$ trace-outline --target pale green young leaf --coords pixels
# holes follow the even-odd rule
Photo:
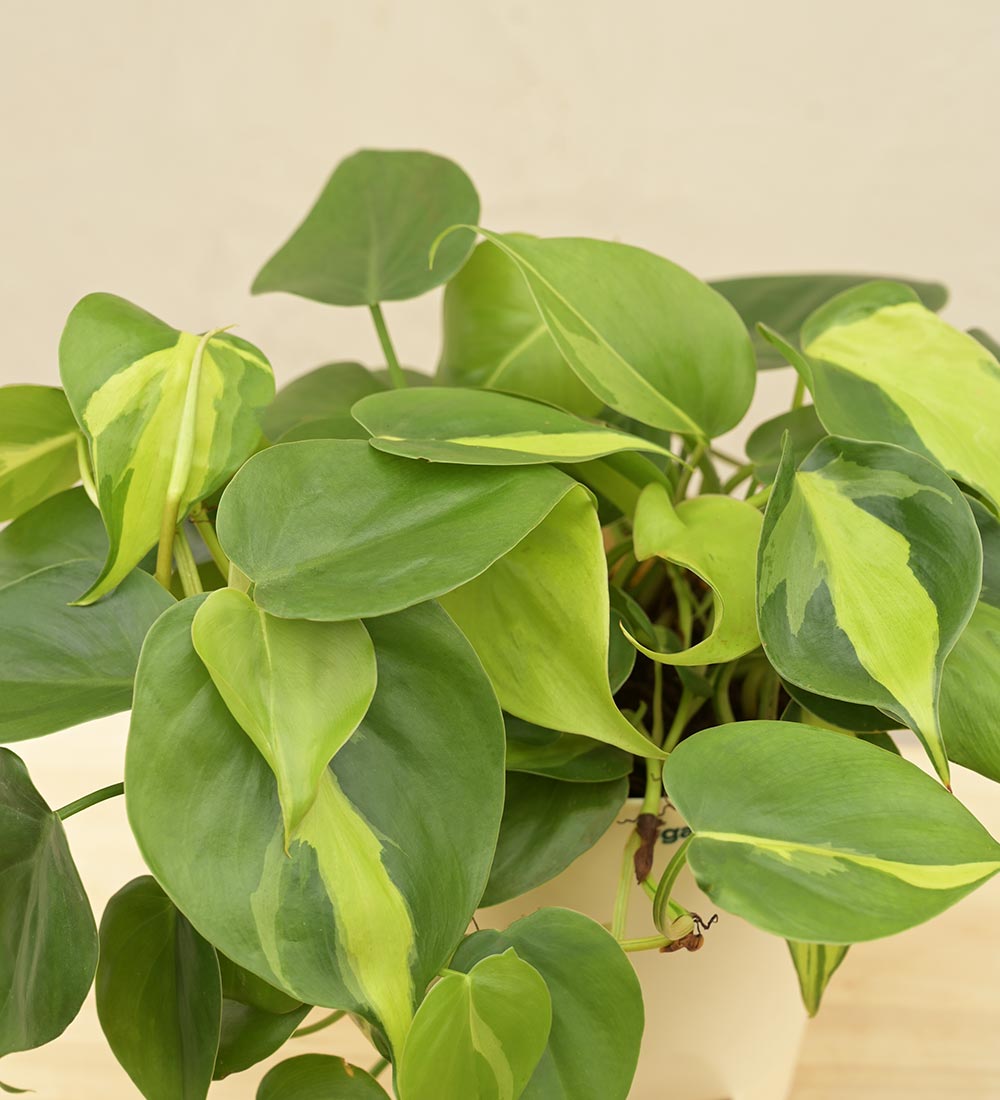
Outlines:
[[[577,484],[517,546],[475,579],[441,597],[441,602],[475,648],[504,710],[531,723],[593,738],[646,757],[663,754],[621,714],[614,702],[608,678],[609,602],[605,559],[600,527],[590,493]]]
[[[815,1016],[819,1010],[823,995],[829,982],[844,959],[848,950],[846,945],[807,943],[789,940],[788,944],[799,982],[803,1003],[810,1016]]]
[[[760,323],[790,335],[797,343],[802,325],[812,312],[835,295],[860,284],[888,277],[884,276],[849,274],[812,274],[752,275],[714,281],[709,283],[736,308],[751,334],[760,370],[786,366],[786,361],[761,335],[757,327]],[[941,284],[899,279],[914,290],[929,310],[939,311],[948,301],[948,290]]]
[[[60,1035],[75,1018],[91,986],[97,962],[98,946],[97,931],[89,901],[70,853],[62,823],[33,786],[24,763],[10,750],[0,747],[0,941],[5,947],[0,953],[0,1055],[39,1047]]]
[[[270,402],[274,387],[271,369],[259,349],[223,331],[202,336],[180,332],[123,299],[107,294],[91,294],[80,301],[70,314],[60,341],[60,370],[67,397],[88,438],[100,507],[111,542],[103,572],[78,601],[90,604],[118,585],[167,529],[184,518],[191,506],[221,486],[257,447],[261,436],[257,413]]]
[[[812,363],[814,401],[821,420],[831,434],[898,444],[936,461],[954,477],[1000,505],[1000,363],[975,337],[952,327],[926,308],[908,287],[891,282],[870,283],[840,295],[815,312],[802,327],[802,347]]]
[[[334,305],[357,306],[413,298],[447,281],[462,266],[474,244],[474,233],[467,229],[450,235],[438,248],[433,269],[428,261],[432,245],[440,234],[455,224],[476,224],[480,203],[473,184],[459,166],[446,158],[423,152],[362,150],[340,162],[301,225],[262,269],[253,283],[253,294],[282,291]]]
[[[275,775],[284,821],[286,847],[315,801],[328,764],[360,724],[374,695],[377,678],[375,653],[370,639],[361,621],[321,622],[278,618],[257,607],[245,594],[228,587],[211,593],[200,606],[192,624],[193,645],[232,715],[252,740]]]
[[[552,1000],[543,977],[511,948],[501,954],[487,956],[465,973],[449,970],[426,996],[417,1013],[402,1054],[397,1077],[400,1100],[519,1100],[546,1046],[552,1021]]]
[[[64,394],[59,388],[37,385],[13,385],[0,387],[0,522],[15,518],[54,494],[72,486],[80,477],[77,454],[77,444],[80,432]]]
[[[286,1060],[273,1067],[263,1078],[256,1093],[256,1100],[388,1100],[385,1091],[368,1073],[338,1057],[320,1054],[304,1054]]]
[[[891,752],[837,732],[786,722],[740,722],[701,732],[681,743],[664,766],[665,791],[694,832],[687,859],[698,883],[716,904],[769,932],[797,941],[843,945],[891,935],[934,917],[1000,871],[1000,846],[959,801],[919,768]]]
[[[978,603],[946,662],[943,675],[940,702],[941,726],[949,759],[1000,782],[1000,723],[995,719],[1000,713],[1000,522],[979,502],[970,500],[982,542],[984,559],[983,584]]]
[[[0,712],[0,741],[8,742],[41,736],[85,721],[126,710],[130,706],[136,665],[146,632],[160,614],[175,601],[150,575],[137,570],[130,574],[109,598],[90,608],[70,605],[101,567],[96,560],[78,560],[47,566],[0,588],[0,685],[3,706]]]
[[[515,396],[478,390],[437,387],[422,389],[402,389],[365,397],[352,410],[352,415],[372,434],[371,445],[387,453],[439,462],[497,465],[555,462],[580,462],[623,451],[647,451],[674,458],[669,450],[634,435],[579,418],[561,410]]]
[[[582,914],[565,909],[545,908],[512,924],[504,931],[484,930],[466,938],[456,952],[451,967],[468,973],[480,960],[514,949],[519,957],[535,968],[545,981],[552,999],[552,1023],[546,1048],[522,1095],[524,1100],[626,1100],[635,1071],[644,1022],[642,997],[638,979],[625,954],[606,929]]]
[[[208,1093],[219,1043],[222,997],[220,974],[214,948],[195,931],[151,876],[142,876],[125,885],[108,902],[100,927],[100,955],[96,983],[97,1010],[104,1034],[117,1059],[146,1100],[204,1100]]]
[[[615,821],[627,797],[628,783],[626,777],[598,782],[568,782],[546,776],[513,772],[507,776],[504,811],[490,878],[482,900],[484,906],[496,905],[523,894],[552,879],[597,842]]]
[[[701,437],[717,436],[737,424],[749,406],[755,383],[754,351],[738,314],[720,295],[675,264],[642,249],[618,243],[581,238],[544,239],[482,232],[520,268],[551,337],[571,368],[595,395],[613,409],[658,428]]]
[[[547,402],[582,416],[597,415],[603,404],[568,366],[548,331],[529,289],[516,264],[490,241],[480,241],[465,266],[448,284],[444,294],[442,351],[437,375],[446,385],[473,385],[489,390],[498,390]]]
[[[714,623],[706,638],[679,652],[665,652],[647,647],[628,635],[640,651],[659,663],[682,666],[697,666],[731,661],[756,649],[760,643],[756,621],[755,592],[755,557],[762,524],[761,513],[750,504],[727,496],[704,495],[685,500],[675,507],[666,489],[656,483],[646,486],[639,498],[633,522],[635,554],[640,561],[656,556],[689,569],[712,587],[715,601]]]
[[[255,584],[254,600],[265,610],[284,617],[341,620],[385,614],[438,596],[480,574],[528,534],[575,485],[570,478],[550,467],[488,468],[419,463],[380,453],[362,441],[316,440],[276,445],[247,462],[223,494],[218,514],[218,535],[229,557]]]
[[[286,852],[282,815],[271,770],[226,707],[191,643],[191,621],[202,598],[191,598],[162,616],[149,634],[140,663],[126,759],[126,801],[131,825],[148,866],[197,930],[230,959],[302,1002],[356,1012],[381,1031],[398,1054],[419,996],[448,959],[483,894],[495,845],[503,802],[503,729],[500,711],[474,653],[442,611],[432,603],[366,622],[379,665],[379,688],[357,732],[332,759],[317,796]],[[448,805],[448,813],[427,813],[433,805]],[[462,730],[461,752],[455,752],[455,730]]]
[[[982,556],[980,540],[968,503],[948,476],[932,462],[899,447],[830,437],[818,445],[796,471],[789,455],[782,462],[768,504],[758,562],[758,620],[767,656],[783,678],[816,694],[879,708],[919,734],[942,780],[947,782],[948,766],[938,715],[938,699],[943,663],[972,612],[981,583]]]

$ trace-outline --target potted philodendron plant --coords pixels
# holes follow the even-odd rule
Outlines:
[[[259,274],[253,288],[371,310],[388,369],[330,362],[276,392],[265,354],[229,329],[190,334],[111,294],[89,294],[70,313],[59,347],[62,388],[8,386],[0,410],[0,593],[0,742],[17,742],[132,708],[124,781],[53,811],[12,749],[0,749],[0,1054],[37,1047],[63,1032],[96,980],[97,1009],[109,1044],[143,1096],[157,1100],[197,1100],[220,1078],[271,1057],[316,1005],[354,1017],[373,1045],[367,1069],[319,1053],[287,1058],[262,1077],[257,1097],[424,1100],[623,1100],[631,1090],[647,1015],[640,1097],[706,1098],[673,1077],[670,1051],[693,1043],[684,1021],[737,995],[741,954],[719,981],[702,981],[731,927],[789,952],[810,1012],[850,944],[893,934],[937,915],[1000,870],[1000,846],[949,791],[949,760],[1000,780],[1000,369],[985,335],[958,331],[939,318],[941,286],[842,276],[751,278],[708,284],[639,247],[582,238],[547,239],[483,229],[474,185],[453,162],[418,152],[360,152],[338,166],[311,212]],[[71,856],[72,815],[121,792],[149,875],[122,885],[97,925]],[[381,308],[444,285],[444,343],[436,378],[400,366]],[[788,364],[798,373],[788,412],[755,428],[744,460],[714,446],[748,411],[758,371]],[[924,746],[937,779],[900,756],[888,731],[909,728]],[[611,871],[580,892],[566,876],[611,844]],[[731,1095],[763,1095],[756,1084],[733,1081]],[[522,896],[549,881],[544,908]]]

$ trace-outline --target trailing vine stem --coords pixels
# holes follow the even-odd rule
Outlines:
[[[178,574],[185,597],[200,594],[204,591],[193,554],[185,531],[181,525],[174,543],[174,554],[177,566]]]
[[[228,579],[230,564],[229,559],[222,547],[203,502],[197,505],[191,512],[190,517],[204,543],[223,578]]]
[[[406,388],[408,384],[404,371],[401,367],[389,334],[381,308],[380,304],[374,303],[369,307],[382,349],[385,356],[390,379],[394,388]]]
[[[296,1029],[292,1034],[292,1038],[297,1038],[307,1036],[313,1034],[330,1026],[346,1016],[346,1011],[342,1010],[335,1010],[314,1023]]]
[[[92,792],[64,806],[56,811],[59,818],[64,821],[75,814],[83,810],[124,793],[124,782],[119,782]]]

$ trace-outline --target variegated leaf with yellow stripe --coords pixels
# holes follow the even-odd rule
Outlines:
[[[1000,504],[1000,363],[976,337],[952,327],[925,306],[909,287],[893,282],[873,282],[842,293],[812,314],[802,328],[802,347],[810,361],[812,389],[817,411],[828,432],[853,438],[895,443],[935,460],[958,480]]]
[[[787,722],[752,721],[729,724],[700,732],[680,744],[664,766],[664,787],[693,832],[687,859],[699,885],[719,906],[774,934],[805,943],[848,944],[895,934],[939,914],[1000,871],[1000,845],[956,798],[906,759],[841,733]]]
[[[803,1002],[810,1016],[815,1016],[819,1009],[824,992],[830,980],[843,961],[848,951],[848,946],[831,944],[811,943],[789,940],[788,944],[799,982]]]
[[[176,330],[135,305],[111,294],[91,294],[80,301],[68,317],[60,344],[60,372],[69,402],[89,441],[97,495],[111,545],[101,575],[78,602],[92,603],[117,585],[162,536],[168,536],[192,505],[222,485],[257,447],[261,438],[258,414],[269,402],[275,390],[271,368],[260,351],[245,341],[220,330],[201,335]]]
[[[335,756],[287,851],[275,776],[227,708],[191,644],[191,623],[201,599],[192,597],[162,616],[149,634],[140,664],[126,762],[126,798],[131,825],[150,869],[194,927],[231,960],[302,1001],[357,1012],[382,1031],[397,1053],[408,1031],[417,1000],[458,943],[486,885],[502,812],[504,735],[501,714],[477,659],[447,616],[432,603],[366,622],[379,666],[379,687],[360,728]],[[461,751],[455,752],[454,731],[463,731]]]
[[[981,584],[981,543],[968,503],[948,476],[930,461],[899,447],[830,437],[818,444],[796,470],[787,451],[771,491],[758,557],[758,621],[766,654],[783,678],[818,695],[874,706],[909,726],[920,736],[942,780],[948,782],[948,765],[938,717],[938,699],[943,663],[972,613]]]
[[[980,532],[984,555],[982,590],[972,616],[947,660],[944,671],[940,703],[941,725],[950,759],[1000,782],[1000,522],[979,502],[972,500],[971,504]]]

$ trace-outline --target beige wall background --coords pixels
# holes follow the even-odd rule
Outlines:
[[[458,159],[480,187],[486,225],[548,234],[579,233],[644,244],[706,277],[769,270],[862,269],[941,279],[952,287],[951,320],[1000,332],[1000,197],[997,134],[1000,6],[995,0],[758,1],[590,0],[367,2],[336,0],[91,0],[5,1],[0,39],[0,300],[4,317],[0,381],[57,382],[56,347],[64,318],[79,296],[96,289],[118,292],[185,329],[200,330],[231,322],[268,352],[282,381],[330,358],[379,359],[368,316],[278,296],[250,298],[252,275],[307,209],[336,161],[359,146],[424,147]],[[922,1082],[945,1096],[962,1077],[968,1097],[998,1096],[1000,1067],[974,1035],[993,1036],[1000,1020],[996,999],[964,997],[986,959],[949,959],[947,987],[926,987],[909,959],[935,957],[942,941],[932,936],[853,954],[831,1007],[834,1019],[865,1021],[864,1036],[828,1031],[815,1057],[830,1069],[829,1092],[814,1073],[795,1095],[838,1098],[849,1070],[852,1095],[887,1100],[901,1042],[910,1066],[905,1095],[915,1097]],[[135,1096],[102,1044],[89,1009],[56,1047],[6,1059],[2,1076],[50,1098]],[[41,789],[55,805],[120,777],[126,720],[120,717],[20,746]],[[141,868],[128,840],[121,803],[108,803],[69,823],[70,839],[98,911],[109,894]],[[401,357],[429,369],[437,357],[438,296],[386,308]],[[995,889],[976,911],[970,901],[938,935],[951,946],[975,940],[972,916],[996,925]],[[791,381],[772,373],[755,406],[760,415],[785,403]],[[949,998],[958,1003],[941,1017],[905,1016]],[[252,1096],[251,1082],[233,1080],[218,1096]],[[969,800],[993,798],[970,781]]]

